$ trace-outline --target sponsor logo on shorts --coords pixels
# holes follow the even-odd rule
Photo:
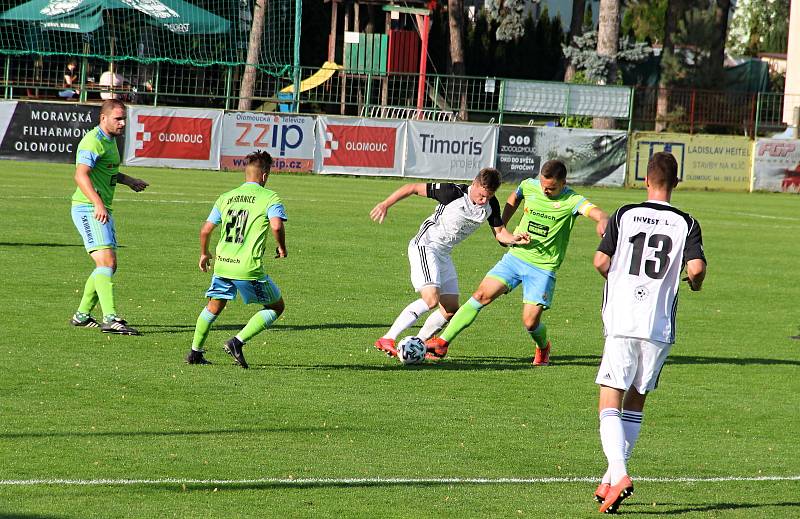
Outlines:
[[[81,217],[81,221],[83,226],[84,231],[86,234],[88,239],[91,241],[93,240],[91,230],[90,224],[86,215],[82,215]]]

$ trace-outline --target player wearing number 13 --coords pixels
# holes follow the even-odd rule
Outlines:
[[[287,256],[284,223],[287,219],[284,207],[277,193],[264,187],[270,172],[272,157],[265,151],[248,154],[245,172],[246,182],[237,188],[220,196],[200,232],[201,255],[199,262],[200,269],[207,272],[211,258],[208,249],[210,235],[217,226],[222,225],[222,234],[217,245],[212,282],[206,294],[210,301],[198,317],[192,347],[185,360],[191,364],[209,364],[203,356],[203,346],[212,324],[230,300],[239,293],[245,303],[259,303],[265,308],[254,315],[237,335],[224,343],[223,348],[243,368],[249,368],[241,349],[247,341],[271,325],[284,311],[284,303],[280,291],[270,277],[265,274],[262,259],[266,246],[267,231],[271,232],[278,245],[276,257],[282,258]]]
[[[677,163],[672,154],[661,152],[653,155],[648,164],[646,181],[648,196],[647,202],[623,206],[612,214],[594,260],[595,269],[606,279],[602,314],[606,337],[604,352],[596,381],[600,385],[599,406],[601,443],[608,462],[608,469],[595,494],[601,505],[600,511],[615,513],[621,501],[633,492],[633,485],[627,474],[626,462],[639,436],[646,394],[656,388],[661,370],[675,340],[675,323],[680,275],[685,265],[689,287],[694,291],[700,290],[705,276],[706,266],[699,223],[694,218],[670,205],[672,191],[678,184]]]

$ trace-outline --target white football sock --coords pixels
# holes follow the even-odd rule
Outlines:
[[[442,311],[437,310],[432,312],[426,320],[422,328],[419,330],[418,335],[422,340],[427,340],[440,331],[448,322],[448,321],[441,312]]]
[[[643,418],[643,412],[632,411],[623,409],[621,419],[625,437],[625,458],[626,460],[630,459],[632,451],[639,436]]]
[[[621,418],[621,414],[619,410],[614,408],[605,408],[600,411],[600,434],[602,446],[608,462],[608,473],[611,485],[618,483],[621,478],[627,474],[625,459],[625,436]]]
[[[420,316],[430,309],[423,299],[418,299],[407,306],[398,316],[387,333],[382,337],[396,340],[399,334],[414,324]]]

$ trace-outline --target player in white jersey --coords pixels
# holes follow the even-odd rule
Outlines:
[[[390,207],[401,200],[413,194],[438,200],[439,204],[432,215],[423,221],[418,232],[408,245],[408,255],[411,268],[411,282],[421,297],[405,307],[386,334],[375,342],[376,348],[390,355],[396,355],[395,342],[400,333],[414,324],[420,315],[439,306],[439,311],[431,313],[418,333],[423,340],[430,338],[446,324],[458,308],[458,282],[456,270],[450,255],[453,247],[475,231],[484,222],[488,222],[498,242],[504,245],[528,244],[531,239],[527,233],[513,234],[506,229],[502,222],[499,203],[494,195],[500,184],[500,172],[493,168],[483,168],[470,184],[440,183],[411,183],[401,187],[372,209],[370,215],[373,220],[382,223]]]
[[[685,266],[688,285],[694,291],[700,290],[705,276],[706,266],[699,223],[691,216],[670,205],[672,191],[678,184],[677,163],[672,154],[661,152],[653,155],[648,164],[646,181],[648,196],[647,202],[622,206],[611,217],[594,259],[595,268],[606,278],[602,314],[606,338],[603,355],[596,381],[600,385],[599,406],[601,443],[608,462],[608,469],[595,493],[601,512],[615,513],[621,502],[633,492],[633,485],[627,473],[626,463],[639,435],[647,392],[656,388],[660,373],[675,338],[675,321],[681,272]]]

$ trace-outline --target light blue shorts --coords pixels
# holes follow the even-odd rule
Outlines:
[[[102,224],[94,218],[94,208],[92,205],[84,204],[72,206],[71,211],[73,222],[77,229],[83,240],[86,251],[90,253],[96,250],[103,249],[117,249],[115,227],[114,221],[111,211],[108,212],[108,219],[106,223]]]
[[[550,307],[554,293],[556,277],[554,272],[538,268],[506,252],[502,259],[485,275],[501,282],[507,286],[509,293],[522,283],[523,287],[523,303],[541,305],[546,309]]]
[[[245,304],[256,303],[264,305],[269,305],[278,301],[281,297],[281,291],[268,275],[263,278],[258,280],[238,280],[214,276],[213,275],[211,285],[205,295],[209,298],[218,299],[233,300],[238,292]]]

